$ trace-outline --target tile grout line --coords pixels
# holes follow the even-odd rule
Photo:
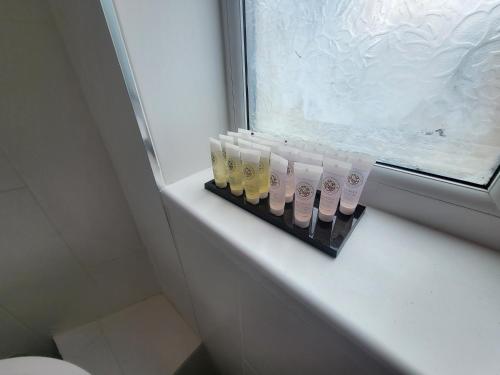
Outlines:
[[[181,258],[180,253],[177,242],[175,238],[174,233],[171,226],[168,211],[163,201],[162,193],[161,188],[157,187],[159,191],[160,197],[160,203],[165,216],[166,222],[171,235],[173,244],[176,251],[177,259],[180,265],[184,283],[184,285],[186,288],[189,300],[196,326],[196,331],[197,335],[201,338],[201,333],[200,326],[195,307],[194,302],[184,267]],[[181,317],[185,320],[182,314],[178,312]],[[174,304],[171,305],[175,308]]]
[[[121,363],[119,362],[111,344],[111,343],[104,331],[103,326],[103,321],[102,323],[103,318],[96,320],[97,325],[99,329],[99,331],[105,342],[121,374],[124,375],[126,374]],[[112,315],[114,314],[109,314]]]
[[[24,189],[28,189],[29,188],[25,185],[21,186],[17,186],[19,187],[10,188],[5,190],[0,190],[0,195],[2,194],[6,194],[12,192],[13,192]]]
[[[48,224],[63,244],[66,250],[70,256],[82,270],[85,276],[86,276],[95,283],[96,281],[91,272],[85,267],[81,261],[75,254],[71,246],[67,242],[40,202],[32,190],[27,183],[25,178],[18,168],[12,162],[8,154],[4,151],[5,158],[10,165],[18,175],[21,180],[25,185],[24,187],[33,199],[47,221]],[[30,328],[31,331],[35,332],[39,335],[43,337],[45,336],[37,330]],[[22,322],[23,326],[30,327],[27,323],[20,320],[16,318],[16,321]]]
[[[91,274],[75,254],[72,248],[68,243],[58,228],[48,214],[46,210],[40,202],[36,195],[30,187],[25,178],[18,168],[12,162],[7,153],[4,152],[6,160],[17,173],[24,184],[26,189],[30,194],[35,201],[38,206],[46,219],[51,228],[62,241],[71,255],[75,259],[77,263],[84,271],[86,275],[93,279],[91,276]]]
[[[2,311],[6,315],[12,319],[23,328],[36,337],[37,341],[39,341],[39,344],[43,345],[43,335],[26,325],[23,321],[18,319],[6,306],[0,303],[0,311]]]

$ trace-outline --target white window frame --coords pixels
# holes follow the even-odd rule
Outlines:
[[[434,177],[377,163],[370,176],[363,199],[364,203],[422,223],[490,247],[500,248],[500,222],[500,178],[498,173],[488,189],[476,187],[438,177]],[[239,127],[246,127],[247,119],[246,76],[244,42],[244,0],[221,0],[221,5],[226,56],[226,73],[230,127],[234,130]],[[391,199],[383,194],[390,194],[397,188],[399,198],[403,197],[404,204],[398,206],[383,204]],[[430,200],[428,207],[439,207],[439,216],[431,210],[422,210],[422,199]],[[499,230],[490,230],[497,224]]]

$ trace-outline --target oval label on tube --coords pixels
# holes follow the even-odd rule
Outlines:
[[[255,174],[255,169],[249,166],[247,164],[244,168],[243,172],[245,177],[248,179],[252,178]]]
[[[347,181],[350,185],[355,186],[362,184],[363,180],[363,175],[357,171],[352,169],[347,178]]]
[[[332,177],[329,177],[323,180],[323,184],[322,191],[327,194],[333,194],[337,193],[340,189],[340,185],[337,180]]]
[[[298,195],[302,198],[306,199],[312,196],[312,195],[314,191],[313,187],[308,183],[306,182],[300,182],[297,186],[296,190],[297,190]]]

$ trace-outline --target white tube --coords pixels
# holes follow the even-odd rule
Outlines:
[[[240,128],[237,129],[238,133],[249,134],[247,135],[252,135],[253,132],[251,130]]]
[[[270,147],[272,148],[277,147],[284,146],[284,144],[279,142],[273,141],[266,139],[258,137],[252,137],[251,141],[255,143]]]
[[[340,202],[340,212],[346,215],[350,215],[354,213],[360,198],[363,189],[372,167],[375,162],[375,159],[367,155],[361,156],[357,155],[355,158],[351,158],[352,167],[348,174],[347,179],[342,192]]]
[[[288,203],[293,201],[294,194],[295,190],[294,169],[294,162],[296,161],[299,150],[288,146],[284,146],[279,149],[279,154],[283,157],[288,160],[287,177],[286,191],[285,200]]]
[[[254,205],[258,204],[260,195],[259,186],[259,174],[258,174],[260,158],[260,151],[256,150],[243,148],[240,152],[242,163],[243,176],[245,195],[246,201]]]
[[[269,204],[271,213],[277,216],[281,216],[284,212],[287,175],[288,161],[284,158],[272,152],[270,160],[270,185]]]
[[[227,164],[228,180],[230,187],[231,193],[236,196],[241,196],[243,193],[243,182],[242,165],[240,155],[240,147],[228,143],[226,146],[226,154]]]
[[[318,216],[321,221],[328,222],[332,222],[341,196],[342,191],[346,181],[348,173],[351,169],[351,165],[352,164],[328,158],[323,159],[323,174],[321,186],[321,193]]]
[[[221,143],[222,147],[223,156],[225,157],[225,147],[227,143],[234,144],[235,144],[235,140],[234,137],[226,135],[220,134],[219,135],[219,139]]]
[[[284,144],[284,140],[283,138],[268,134],[267,133],[259,132],[254,131],[253,134],[254,137],[256,137],[270,141],[277,142],[279,143]]]
[[[306,164],[321,166],[323,161],[323,155],[309,152],[301,151],[300,151],[297,156],[297,161]]]
[[[253,143],[246,139],[244,139],[241,137],[237,139],[238,143],[238,146],[242,148],[253,149]]]
[[[344,150],[336,149],[325,154],[323,157],[345,162],[350,162],[350,159],[353,158],[353,153]]]
[[[224,158],[222,154],[222,146],[220,141],[213,138],[209,138],[211,155],[211,160],[214,178],[217,187],[221,188],[225,188],[227,185],[227,178],[225,166]]]
[[[253,149],[258,151],[260,156],[258,166],[260,198],[263,199],[267,198],[269,191],[269,164],[270,158],[271,148],[257,143],[251,142],[245,139],[238,138],[238,144],[241,149]]]
[[[262,145],[256,143],[252,143],[252,147],[260,152],[259,173],[259,182],[260,198],[263,199],[267,198],[269,193],[269,168],[271,149],[270,147]]]
[[[229,136],[233,137],[235,142],[233,143],[236,144],[237,144],[237,140],[239,137],[243,137],[244,135],[244,133],[232,132],[233,131],[228,131],[225,133]]]
[[[294,164],[295,184],[294,216],[294,224],[302,228],[307,228],[310,224],[314,202],[318,185],[323,171],[322,167],[295,162]]]
[[[222,153],[224,160],[224,165],[227,177],[229,174],[227,163],[226,149],[226,145],[229,144],[233,144],[235,143],[235,139],[231,136],[223,135],[224,134],[219,134],[219,140],[221,141],[222,149]]]

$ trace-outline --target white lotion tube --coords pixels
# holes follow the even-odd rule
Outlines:
[[[332,222],[347,178],[347,176],[351,168],[352,164],[328,158],[323,159],[323,174],[321,186],[321,193],[318,216],[319,219],[324,222]]]
[[[240,137],[244,137],[245,135],[244,133],[240,133],[229,131],[226,132],[227,136],[230,136],[234,138],[234,144],[237,144],[237,139]]]
[[[269,176],[270,172],[269,168],[271,149],[270,147],[262,145],[256,143],[252,143],[253,148],[257,150],[261,153],[259,165],[259,182],[260,198],[263,199],[267,198],[269,193],[269,181],[270,177]]]
[[[234,137],[226,135],[220,134],[219,137],[222,147],[222,152],[225,159],[226,157],[226,144],[235,144],[235,140]]]
[[[228,181],[230,186],[230,190],[233,195],[237,196],[241,196],[243,193],[243,182],[242,165],[240,155],[240,147],[228,143],[226,146],[226,161],[228,176]]]
[[[375,163],[375,159],[367,155],[359,156],[357,155],[350,159],[352,166],[348,174],[341,197],[339,211],[346,215],[350,215],[354,213],[360,198],[361,194],[374,163]]]
[[[294,224],[302,228],[307,228],[310,224],[314,202],[318,185],[323,171],[323,167],[294,162],[295,188],[294,213]]]
[[[227,177],[224,158],[222,152],[222,146],[220,141],[213,138],[209,138],[211,155],[211,160],[214,178],[217,187],[221,188],[225,188],[227,185]]]
[[[297,157],[297,161],[306,164],[321,166],[323,162],[323,155],[309,152],[301,151],[300,150]]]
[[[229,176],[228,166],[227,165],[226,146],[228,144],[233,144],[235,143],[235,139],[231,136],[223,135],[224,134],[219,134],[219,139],[221,143],[222,147],[222,153],[224,160],[224,164],[226,172],[226,176]]]
[[[261,132],[253,132],[253,136],[256,137],[270,141],[277,142],[283,144],[285,143],[283,139],[279,137],[265,133]]]
[[[263,138],[258,137],[254,137],[250,140],[253,142],[262,145],[267,146],[272,148],[270,149],[274,149],[276,148],[284,145],[284,143],[277,142],[268,140]]]
[[[241,128],[239,128],[237,129],[238,133],[249,134],[247,135],[251,135],[254,133],[250,130]]]
[[[287,177],[285,200],[288,203],[293,201],[295,191],[294,168],[294,162],[296,161],[299,150],[288,146],[280,147],[278,153],[283,157],[288,160]]]
[[[271,153],[270,164],[270,182],[269,201],[270,211],[273,215],[280,216],[284,214],[285,196],[287,176],[288,161],[284,158],[274,153]]]
[[[237,139],[238,142],[238,146],[241,148],[253,149],[253,143],[250,141],[241,137]]]
[[[259,185],[259,164],[261,155],[260,151],[246,148],[241,148],[240,152],[242,164],[242,168],[244,185],[245,197],[247,202],[251,204],[255,205],[259,203],[260,194]]]

